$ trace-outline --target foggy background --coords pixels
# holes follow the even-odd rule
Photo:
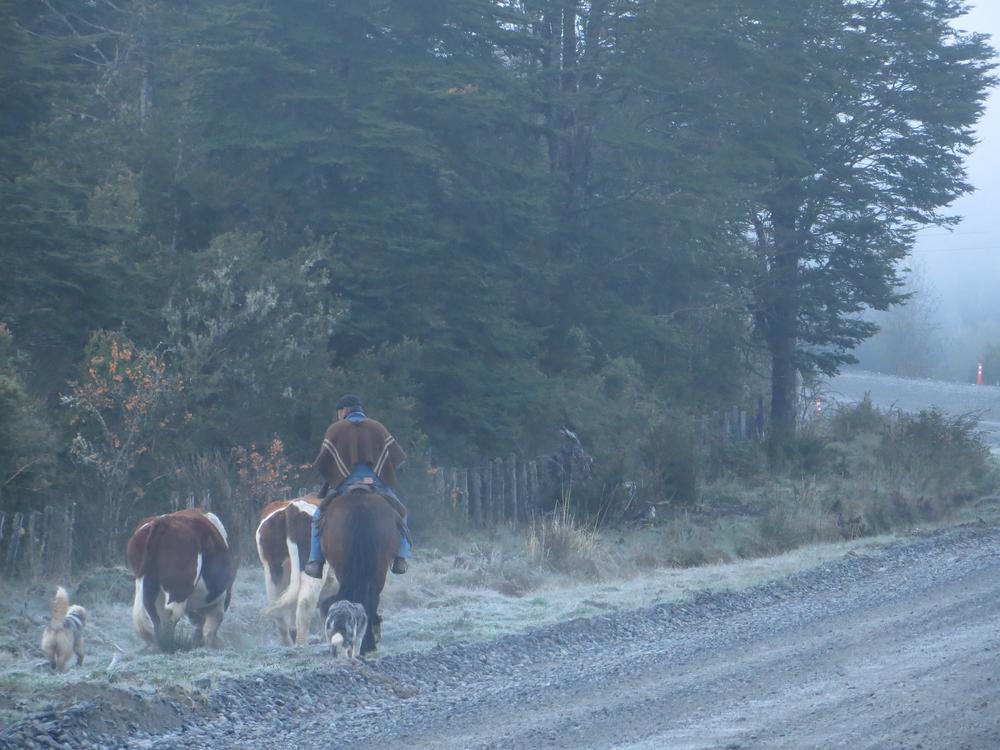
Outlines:
[[[988,385],[1000,382],[1000,93],[994,88],[976,132],[980,141],[967,163],[968,179],[976,191],[957,200],[948,213],[963,217],[959,225],[951,229],[930,227],[920,233],[911,260],[910,290],[916,294],[907,306],[873,316],[884,330],[857,351],[863,367],[893,374],[975,382],[977,362],[984,362],[984,380]],[[977,0],[958,24],[962,30],[991,35],[994,48],[1000,39],[1000,4],[995,0]]]

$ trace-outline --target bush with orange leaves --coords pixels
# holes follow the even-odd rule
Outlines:
[[[238,517],[231,520],[244,527],[255,526],[259,512],[267,503],[288,497],[291,490],[292,482],[296,477],[294,468],[285,456],[283,441],[275,435],[268,445],[259,447],[254,442],[249,448],[238,446],[232,450],[232,460],[236,470],[237,483],[233,496],[233,511]]]
[[[143,497],[143,488],[137,476],[137,466],[154,451],[158,437],[172,426],[172,421],[183,422],[185,417],[174,419],[171,413],[182,384],[169,375],[165,361],[159,351],[139,349],[122,331],[97,331],[91,338],[86,353],[84,378],[68,383],[69,393],[61,396],[61,403],[70,410],[70,424],[77,430],[69,448],[69,454],[74,463],[91,473],[97,494],[102,498],[101,517],[106,529],[121,531],[122,512],[126,499]]]

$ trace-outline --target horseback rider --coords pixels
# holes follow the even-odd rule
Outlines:
[[[400,517],[400,548],[391,568],[393,573],[400,574],[405,573],[411,552],[409,533],[406,523],[407,511],[395,490],[396,481],[395,470],[405,459],[405,453],[384,425],[364,414],[362,400],[356,395],[344,395],[336,405],[338,419],[327,430],[314,466],[322,475],[331,489],[320,508],[325,508],[330,499],[359,484],[371,486],[388,501]],[[319,523],[322,511],[313,515],[310,558],[304,569],[305,574],[321,579],[324,561],[321,549]]]

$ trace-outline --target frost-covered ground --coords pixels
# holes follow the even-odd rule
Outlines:
[[[365,663],[332,663],[317,645],[297,652],[251,643],[247,631],[220,652],[135,656],[128,676],[111,685],[98,669],[63,678],[36,679],[31,670],[20,679],[22,700],[30,694],[56,705],[0,731],[0,748],[162,749],[276,747],[316,748],[393,747],[484,748],[532,747],[730,748],[1000,748],[1000,712],[994,685],[1000,642],[998,582],[1000,530],[995,502],[973,523],[859,543],[813,547],[772,559],[684,570],[648,571],[616,583],[547,578],[525,596],[500,595],[481,585],[514,581],[510,570],[480,569],[469,597],[467,556],[427,555],[419,575],[396,582],[413,600],[387,602],[384,657]],[[457,618],[468,624],[459,642],[431,648],[413,636],[430,628],[440,635]],[[599,604],[592,616],[548,623]],[[442,593],[461,598],[430,607]]]
[[[937,407],[947,414],[954,415],[974,413],[980,415],[982,428],[995,450],[1000,449],[1000,387],[987,385],[979,386],[974,384],[899,377],[861,370],[848,370],[831,380],[824,389],[824,395],[831,400],[850,403],[860,401],[868,392],[873,403],[880,408],[896,407],[905,411],[917,411],[931,407]]]
[[[407,575],[392,578],[383,597],[384,627],[379,656],[426,650],[451,643],[481,641],[572,618],[681,600],[701,591],[740,590],[796,572],[811,569],[852,552],[885,544],[884,538],[810,547],[772,558],[683,569],[635,570],[619,563],[592,581],[551,573],[525,562],[521,537],[508,533],[460,546],[457,552],[427,551],[417,555]],[[68,583],[76,601],[88,608],[86,663],[60,675],[50,675],[37,646],[48,614],[52,582],[28,584],[2,583],[0,590],[4,603],[0,620],[0,728],[49,705],[56,709],[115,687],[141,699],[167,695],[184,700],[220,680],[253,674],[292,675],[317,666],[330,657],[318,642],[300,650],[280,647],[270,622],[262,614],[264,591],[260,567],[243,566],[238,576],[231,606],[219,633],[225,645],[219,650],[198,649],[166,655],[150,652],[132,632],[130,616],[131,581],[124,569],[101,569]],[[126,710],[121,714],[143,727],[142,717]],[[148,719],[155,724],[152,707]]]

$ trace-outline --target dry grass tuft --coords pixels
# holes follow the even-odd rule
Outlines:
[[[602,568],[603,557],[600,538],[596,531],[585,527],[577,521],[564,503],[561,510],[550,517],[533,521],[530,527],[527,540],[527,552],[529,560],[538,565],[546,565],[559,572],[566,573],[581,573],[588,576],[597,576]]]

